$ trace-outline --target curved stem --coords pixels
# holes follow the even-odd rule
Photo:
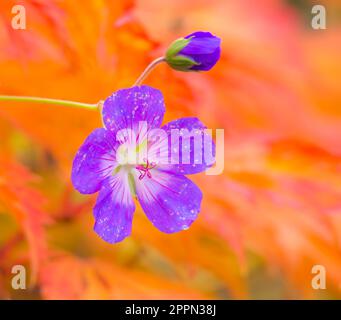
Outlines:
[[[161,63],[165,61],[165,57],[159,57],[150,63],[140,76],[136,81],[134,85],[135,86],[140,86],[143,81],[156,66]]]
[[[67,100],[54,99],[37,97],[25,96],[18,96],[0,95],[0,101],[4,101],[25,102],[32,102],[49,104],[53,104],[67,106],[77,107],[89,109],[93,109],[94,110],[98,108],[98,104],[91,104],[73,101]]]

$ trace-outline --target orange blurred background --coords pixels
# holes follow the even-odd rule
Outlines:
[[[29,299],[264,299],[341,298],[341,292],[341,34],[340,21],[341,7],[339,1],[280,0],[238,1],[214,0],[122,0],[117,1],[9,0],[0,2],[0,94],[38,96],[96,103],[118,89],[131,86],[151,60],[161,55],[173,40],[197,30],[209,31],[222,38],[222,57],[214,69],[206,73],[181,73],[161,64],[144,82],[163,91],[167,108],[165,122],[184,116],[197,116],[210,128],[225,129],[225,172],[218,176],[197,175],[192,177],[204,192],[203,205],[199,217],[189,230],[171,235],[163,234],[153,227],[139,207],[135,214],[132,236],[117,245],[107,244],[93,232],[92,207],[96,198],[79,195],[70,184],[71,164],[77,149],[94,128],[101,126],[100,115],[95,111],[40,104],[0,102],[0,298]],[[11,290],[11,267],[16,264],[27,266],[29,282],[28,290]],[[311,29],[311,8],[316,3],[325,5],[327,12],[327,30]],[[13,30],[11,9],[17,3],[26,7],[27,30]],[[322,265],[326,271],[326,290],[314,290],[311,286],[313,265]]]

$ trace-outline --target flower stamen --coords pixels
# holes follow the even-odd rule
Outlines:
[[[152,178],[150,171],[152,169],[156,166],[156,163],[153,162],[149,163],[150,162],[146,159],[143,160],[146,162],[146,165],[139,165],[135,167],[139,172],[140,173],[139,180],[142,180],[146,175],[148,178]]]

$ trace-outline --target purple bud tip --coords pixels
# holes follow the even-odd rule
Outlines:
[[[183,56],[184,56],[194,61],[197,63],[190,67],[189,70],[198,71],[208,71],[216,64],[220,57],[221,50],[220,45],[222,40],[208,32],[199,31],[191,34],[185,37],[190,42],[177,54]]]

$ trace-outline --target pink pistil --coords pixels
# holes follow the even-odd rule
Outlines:
[[[142,180],[146,175],[148,178],[152,178],[150,171],[152,169],[156,166],[156,164],[152,162],[153,163],[149,163],[149,161],[144,159],[145,162],[146,160],[146,165],[140,165],[136,166],[136,168],[139,172],[140,173],[139,180]]]

